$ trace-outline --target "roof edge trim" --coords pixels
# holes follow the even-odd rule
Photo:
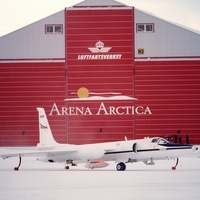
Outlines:
[[[94,8],[101,7],[99,8],[112,7],[126,7],[128,6],[124,4],[114,0],[87,0],[83,1],[79,3],[74,5],[73,8],[86,8],[84,7],[90,8]]]

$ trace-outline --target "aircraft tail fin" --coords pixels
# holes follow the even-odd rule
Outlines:
[[[53,135],[49,124],[48,121],[44,108],[37,108],[39,120],[39,142],[38,146],[41,146],[50,147],[54,146],[58,144],[53,137]]]

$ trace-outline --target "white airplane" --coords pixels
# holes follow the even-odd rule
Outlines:
[[[52,134],[45,112],[43,108],[37,108],[39,116],[39,125],[40,141],[36,147],[27,149],[28,148],[14,148],[16,147],[5,148],[4,151],[0,153],[0,157],[4,159],[12,157],[19,157],[19,162],[18,166],[13,169],[18,171],[21,164],[22,156],[36,156],[38,161],[55,162],[64,162],[66,165],[65,169],[69,169],[69,166],[75,166],[79,163],[86,163],[85,167],[93,169],[94,168],[102,168],[108,166],[108,161],[114,161],[117,163],[116,168],[118,171],[122,171],[126,170],[126,163],[132,163],[136,162],[141,161],[148,165],[155,165],[154,160],[177,159],[175,166],[171,167],[174,171],[178,165],[179,157],[186,156],[199,149],[193,147],[192,145],[181,144],[177,144],[171,143],[164,139],[159,137],[134,140],[129,140],[114,142],[101,143],[80,145],[60,144],[55,141]]]

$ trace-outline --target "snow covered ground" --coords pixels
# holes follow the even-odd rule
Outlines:
[[[106,168],[90,170],[85,168],[81,165],[71,168],[67,172],[62,164],[50,163],[44,163],[37,161],[33,158],[23,158],[20,171],[13,171],[13,167],[18,164],[18,158],[11,158],[6,160],[0,159],[0,200],[83,200],[141,200],[145,199],[152,200],[200,200],[200,158],[181,158],[176,171],[171,170],[171,167],[175,164],[175,160],[157,161],[154,166],[148,166],[143,163],[139,163],[127,164],[127,171],[115,171],[115,163],[112,163]]]

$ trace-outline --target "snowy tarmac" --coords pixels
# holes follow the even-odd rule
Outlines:
[[[200,158],[184,158],[180,159],[176,172],[170,169],[175,164],[175,160],[156,161],[155,166],[148,166],[141,162],[139,163],[127,164],[127,171],[116,171],[115,166],[116,164],[113,162],[106,168],[90,170],[85,168],[81,165],[65,170],[63,164],[49,163],[45,163],[37,161],[33,158],[23,158],[22,162],[22,166],[19,171],[13,171],[13,167],[18,164],[18,158],[11,158],[6,160],[0,159],[0,200],[122,200],[178,200],[200,200]]]

